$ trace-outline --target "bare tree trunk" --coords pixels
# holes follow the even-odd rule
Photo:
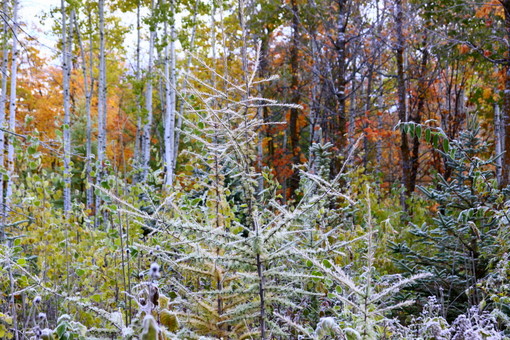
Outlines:
[[[141,163],[142,157],[142,138],[143,132],[142,121],[141,96],[139,92],[139,88],[141,81],[140,53],[141,39],[141,18],[140,14],[141,6],[141,0],[137,0],[137,31],[136,64],[136,68],[135,75],[136,73],[137,97],[137,127],[135,140],[134,155],[134,166],[138,169]],[[133,182],[136,183],[139,175],[135,170],[133,178]]]
[[[337,34],[335,45],[336,51],[336,66],[334,84],[334,88],[337,104],[336,116],[333,120],[332,130],[334,145],[339,153],[343,152],[345,147],[346,141],[345,135],[347,122],[346,117],[346,86],[347,82],[346,77],[347,39],[346,34],[349,15],[348,14],[349,8],[348,0],[337,0],[338,6],[337,26],[336,30]],[[341,168],[341,158],[335,157],[331,165],[332,177],[337,175]]]
[[[315,143],[320,143],[320,134],[318,130],[320,129],[319,118],[319,111],[320,105],[318,97],[320,82],[318,64],[319,63],[318,59],[320,58],[318,54],[319,49],[317,45],[317,34],[316,30],[313,30],[311,36],[310,42],[311,48],[311,56],[313,57],[312,66],[312,78],[311,99],[310,122],[310,147]],[[311,167],[314,163],[314,156],[311,152],[309,155],[310,165]]]
[[[16,96],[17,76],[18,50],[17,46],[18,32],[18,0],[14,0],[13,4],[12,33],[13,31],[12,48],[10,92],[9,123],[9,130],[15,134],[16,128]],[[14,164],[14,146],[15,136],[11,134],[9,137],[8,150],[7,169],[8,179],[5,198],[5,207],[7,213],[10,209],[9,205],[10,205],[12,198],[15,165]]]
[[[383,77],[382,75],[378,77],[378,85],[380,90],[377,102],[377,127],[378,131],[383,131],[383,121],[381,112],[382,112],[384,105],[384,84]],[[376,1],[377,34],[382,35],[383,28],[384,22],[382,12],[383,9],[380,6],[380,0]],[[377,168],[380,173],[382,173],[382,138],[378,137],[376,144],[376,158]],[[378,62],[381,66],[383,52],[381,52],[378,57]],[[378,49],[382,48],[381,44],[377,43],[376,45]],[[385,6],[384,0],[382,5]]]
[[[0,128],[5,128],[6,109],[7,97],[7,90],[8,76],[7,72],[8,62],[8,26],[6,21],[4,21],[3,28],[3,36],[2,40],[3,48],[3,57],[0,71],[2,78],[0,100]],[[0,130],[0,168],[4,168],[5,140],[5,134],[3,130]],[[0,176],[0,215],[1,217],[5,216],[4,197],[4,183],[3,176]],[[0,241],[5,239],[5,233],[4,224],[2,220],[2,226],[0,232]],[[8,10],[8,0],[3,0],[3,10],[6,14]]]
[[[153,117],[153,110],[152,106],[153,100],[153,86],[152,82],[153,62],[155,32],[151,26],[149,37],[149,57],[147,77],[145,100],[145,107],[147,114],[146,121],[143,127],[142,148],[142,180],[146,181],[149,170],[151,143],[151,133]],[[151,17],[154,13],[155,6],[154,4],[154,0],[151,0]]]
[[[64,154],[64,168],[63,172],[64,182],[64,212],[66,219],[69,218],[71,207],[71,184],[70,161],[71,144],[70,125],[70,57],[72,49],[70,40],[68,47],[67,33],[66,10],[65,0],[61,0],[62,30],[62,61],[63,83],[63,97],[64,117],[63,132]]]
[[[90,40],[91,48],[90,46],[89,65],[89,69],[87,72],[87,66],[82,37],[79,30],[78,19],[79,18],[75,17],[74,24],[76,30],[80,52],[82,73],[84,78],[83,85],[84,83],[84,87],[86,102],[86,153],[85,176],[88,186],[86,189],[86,205],[87,209],[91,209],[93,206],[93,191],[90,185],[92,182],[91,175],[91,169],[92,153],[91,149],[92,143],[91,139],[92,137],[91,103],[93,88],[93,78],[92,69],[93,65],[92,62],[93,58],[92,51],[92,37]],[[91,21],[92,21],[90,11],[89,13],[89,25],[92,26]],[[89,76],[88,72],[90,72],[90,85],[89,82]]]
[[[503,110],[501,113],[501,122],[503,126],[502,132],[504,132],[504,136],[502,148],[503,153],[502,160],[501,182],[501,186],[506,188],[510,183],[510,66],[508,63],[504,66],[505,74],[505,82],[504,93]],[[499,0],[503,6],[505,14],[505,27],[507,39],[510,38],[510,0]]]
[[[164,161],[166,169],[165,184],[168,190],[173,185],[173,175],[175,159],[174,160],[175,152],[175,106],[176,96],[175,89],[176,85],[175,52],[175,9],[174,0],[171,0],[170,6],[172,19],[170,29],[170,42],[165,47],[165,86],[166,108],[164,139],[165,143],[165,157]],[[164,26],[165,39],[168,39],[167,24],[166,20]]]
[[[97,185],[100,185],[103,175],[104,163],[106,156],[106,118],[107,114],[106,109],[106,78],[105,55],[105,43],[104,20],[104,0],[99,0],[99,24],[100,46],[99,84],[98,85],[98,135],[97,139],[98,149],[97,151],[98,155],[98,166],[96,178],[97,181]],[[96,200],[96,214],[95,225],[98,226],[98,220],[101,203],[101,199],[97,195]]]
[[[426,96],[429,85],[427,78],[427,70],[429,53],[427,44],[428,42],[428,35],[425,31],[423,41],[423,45],[422,58],[420,66],[420,73],[418,83],[418,95],[416,109],[411,112],[410,120],[416,124],[421,124],[422,114],[425,107]],[[411,165],[411,169],[409,181],[409,193],[414,192],[416,185],[419,167],[419,159],[420,137],[415,135],[413,141],[412,151],[410,161]]]
[[[403,123],[408,121],[406,101],[406,87],[404,63],[405,39],[403,33],[403,15],[402,0],[396,0],[395,4],[396,18],[396,35],[397,43],[396,50],[397,72],[398,111],[399,120]],[[410,175],[411,169],[409,143],[406,133],[401,132],[401,143],[400,148],[401,152],[402,172],[402,182],[405,188],[405,194],[402,198],[402,205],[406,211],[407,210],[407,206],[405,202],[406,196],[408,196],[412,193],[409,185],[410,183]]]
[[[368,116],[371,110],[372,105],[371,98],[372,90],[373,86],[374,72],[374,65],[375,64],[371,63],[368,68],[366,95],[364,112],[365,110],[365,118],[367,118],[364,123],[364,128],[368,128],[369,124],[368,122],[369,118]],[[370,142],[366,133],[364,133],[363,139],[364,147],[364,151],[363,160],[365,169],[367,169],[368,165],[369,158]],[[355,78],[353,77],[353,83]],[[354,90],[353,93],[354,96]]]
[[[290,53],[291,81],[291,102],[295,104],[299,104],[300,98],[300,91],[298,90],[299,82],[298,76],[299,70],[298,52],[299,36],[298,28],[299,24],[298,12],[298,8],[296,0],[291,0],[292,12],[292,39]],[[295,107],[290,109],[289,125],[290,145],[290,149],[292,156],[292,165],[297,166],[300,162],[299,139],[298,123],[299,113],[299,109]],[[299,170],[295,168],[290,179],[289,187],[291,197],[299,186]]]
[[[494,123],[495,145],[495,150],[496,156],[500,156],[496,160],[496,177],[499,185],[501,186],[502,182],[502,164],[503,166],[501,154],[503,152],[504,134],[503,136],[504,130],[501,128],[503,127],[500,106],[495,102],[493,106],[494,110]]]

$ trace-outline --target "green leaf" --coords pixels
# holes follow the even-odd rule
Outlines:
[[[328,269],[332,267],[332,265],[329,261],[325,259],[324,261],[323,259],[323,264],[327,269],[328,267]]]
[[[90,297],[93,301],[98,302],[102,301],[101,300],[101,295],[99,294],[95,294]]]
[[[85,273],[86,272],[82,269],[78,268],[75,270],[76,275],[79,277],[84,275]]]
[[[415,133],[418,138],[421,138],[422,134],[422,129],[421,125],[417,125],[415,129]]]
[[[62,338],[67,329],[67,322],[61,322],[57,327],[55,331],[58,336],[58,338]]]
[[[411,124],[408,124],[409,135],[412,137],[414,136],[415,130],[415,124],[413,123],[409,123]]]
[[[449,141],[447,139],[443,139],[443,149],[445,153],[448,153],[450,149]]]
[[[437,133],[434,133],[432,139],[434,148],[436,148],[437,150],[439,143],[439,137]]]
[[[16,261],[18,265],[21,265],[22,266],[26,264],[26,260],[23,258],[21,258]]]

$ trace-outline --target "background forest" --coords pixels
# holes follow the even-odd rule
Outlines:
[[[0,300],[0,338],[23,339],[510,339],[510,218],[510,0],[148,0],[64,0],[37,19],[20,16],[30,1],[3,0],[1,5],[0,64]],[[34,20],[51,26],[51,37],[42,42],[31,33]],[[136,25],[126,24],[126,17],[136,18]]]

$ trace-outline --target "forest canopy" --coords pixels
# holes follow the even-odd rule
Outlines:
[[[26,0],[2,0],[0,11],[0,220],[0,339],[156,339],[440,339],[447,340],[510,339],[510,216],[510,49],[510,0],[120,0],[63,0],[36,5]]]

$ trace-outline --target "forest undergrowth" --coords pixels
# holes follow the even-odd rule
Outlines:
[[[204,68],[215,75],[216,84],[208,84],[192,73],[187,75],[187,91],[181,95],[186,108],[181,135],[191,148],[180,150],[187,171],[176,175],[174,186],[165,186],[161,171],[149,172],[145,181],[131,182],[136,174],[117,175],[113,168],[106,168],[98,185],[91,184],[103,207],[92,216],[83,203],[75,201],[68,216],[57,207],[62,198],[63,190],[55,190],[55,174],[29,165],[37,155],[29,150],[19,155],[18,164],[27,174],[19,179],[4,226],[5,240],[0,247],[0,339],[429,339],[505,339],[509,334],[508,235],[508,190],[498,188],[492,165],[495,159],[484,159],[486,144],[480,139],[478,121],[473,115],[457,140],[449,140],[437,126],[406,123],[396,128],[433,145],[452,171],[448,180],[438,175],[432,185],[420,188],[421,192],[408,198],[409,212],[402,212],[400,201],[403,194],[397,186],[388,194],[381,190],[378,178],[350,160],[360,142],[354,143],[336,177],[330,178],[332,144],[319,142],[312,144],[310,161],[299,169],[299,188],[293,200],[284,197],[273,172],[258,162],[257,149],[260,127],[269,124],[260,118],[260,109],[270,106],[293,108],[298,106],[250,95],[253,88],[274,79],[258,79],[256,62],[252,72],[237,81],[202,62]]]

